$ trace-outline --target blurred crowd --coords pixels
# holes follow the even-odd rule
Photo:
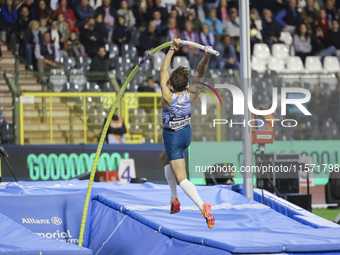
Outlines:
[[[57,68],[60,58],[70,56],[76,57],[83,56],[95,57],[98,53],[99,48],[108,43],[113,43],[120,47],[124,44],[130,44],[136,47],[139,55],[143,56],[145,51],[176,38],[193,41],[216,48],[221,52],[221,59],[212,59],[211,68],[223,71],[227,69],[239,70],[239,45],[240,21],[237,0],[85,0],[1,0],[0,25],[3,37],[13,53],[17,52],[25,61],[27,69]],[[322,57],[333,55],[340,57],[340,43],[339,16],[340,0],[250,0],[251,49],[257,43],[264,42],[270,47],[276,43],[281,43],[280,36],[282,31],[289,32],[293,38],[295,54],[305,60],[306,56],[315,55]],[[185,56],[189,59],[191,67],[196,68],[201,53],[196,49],[184,47],[176,55]]]

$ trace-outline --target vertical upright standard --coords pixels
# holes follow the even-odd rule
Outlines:
[[[243,121],[244,121],[245,126],[242,131],[243,155],[243,166],[247,168],[244,169],[251,169],[252,163],[252,152],[251,127],[248,126],[248,122],[250,119],[250,113],[248,109],[248,89],[251,85],[251,65],[250,60],[251,56],[250,49],[250,29],[249,14],[250,16],[249,7],[249,0],[240,0],[239,3],[240,30],[240,47],[241,81],[241,85],[245,100],[244,101],[244,106],[245,112]],[[244,195],[249,198],[253,199],[253,174],[250,170],[244,172],[243,176],[244,184]]]

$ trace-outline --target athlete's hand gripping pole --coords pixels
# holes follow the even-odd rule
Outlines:
[[[188,41],[182,41],[183,44],[188,46],[192,46],[196,48],[200,49],[204,51],[205,47],[205,46],[199,44],[194,42]],[[217,51],[213,49],[209,49],[208,52],[209,53],[213,55],[219,56],[220,53]]]

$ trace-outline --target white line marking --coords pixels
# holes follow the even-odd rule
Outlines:
[[[243,209],[247,208],[254,209],[268,209],[269,207],[265,205],[261,204],[247,204],[237,205],[233,205],[229,203],[223,203],[218,205],[212,206],[213,211],[214,210],[231,209]],[[129,206],[125,206],[125,209],[130,210],[139,211],[156,210],[154,209],[161,210],[169,210],[170,205],[169,207],[168,205],[164,206],[148,206],[136,205],[133,205]],[[197,206],[182,206],[180,211],[186,210],[188,211],[197,210]]]
[[[126,214],[123,219],[121,221],[116,227],[109,237],[108,238],[102,245],[101,247],[96,254],[97,255],[98,255],[100,251],[101,251],[104,246],[109,240],[113,235],[118,228],[125,219],[127,216]]]

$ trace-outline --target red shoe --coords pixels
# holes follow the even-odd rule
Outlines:
[[[205,203],[204,202],[202,211],[202,215],[206,220],[207,224],[209,228],[213,228],[213,227],[215,223],[215,220],[213,215],[212,217],[211,210],[211,204],[209,203]]]
[[[175,197],[173,201],[170,201],[171,207],[170,214],[178,213],[180,210],[180,203],[177,197]]]

